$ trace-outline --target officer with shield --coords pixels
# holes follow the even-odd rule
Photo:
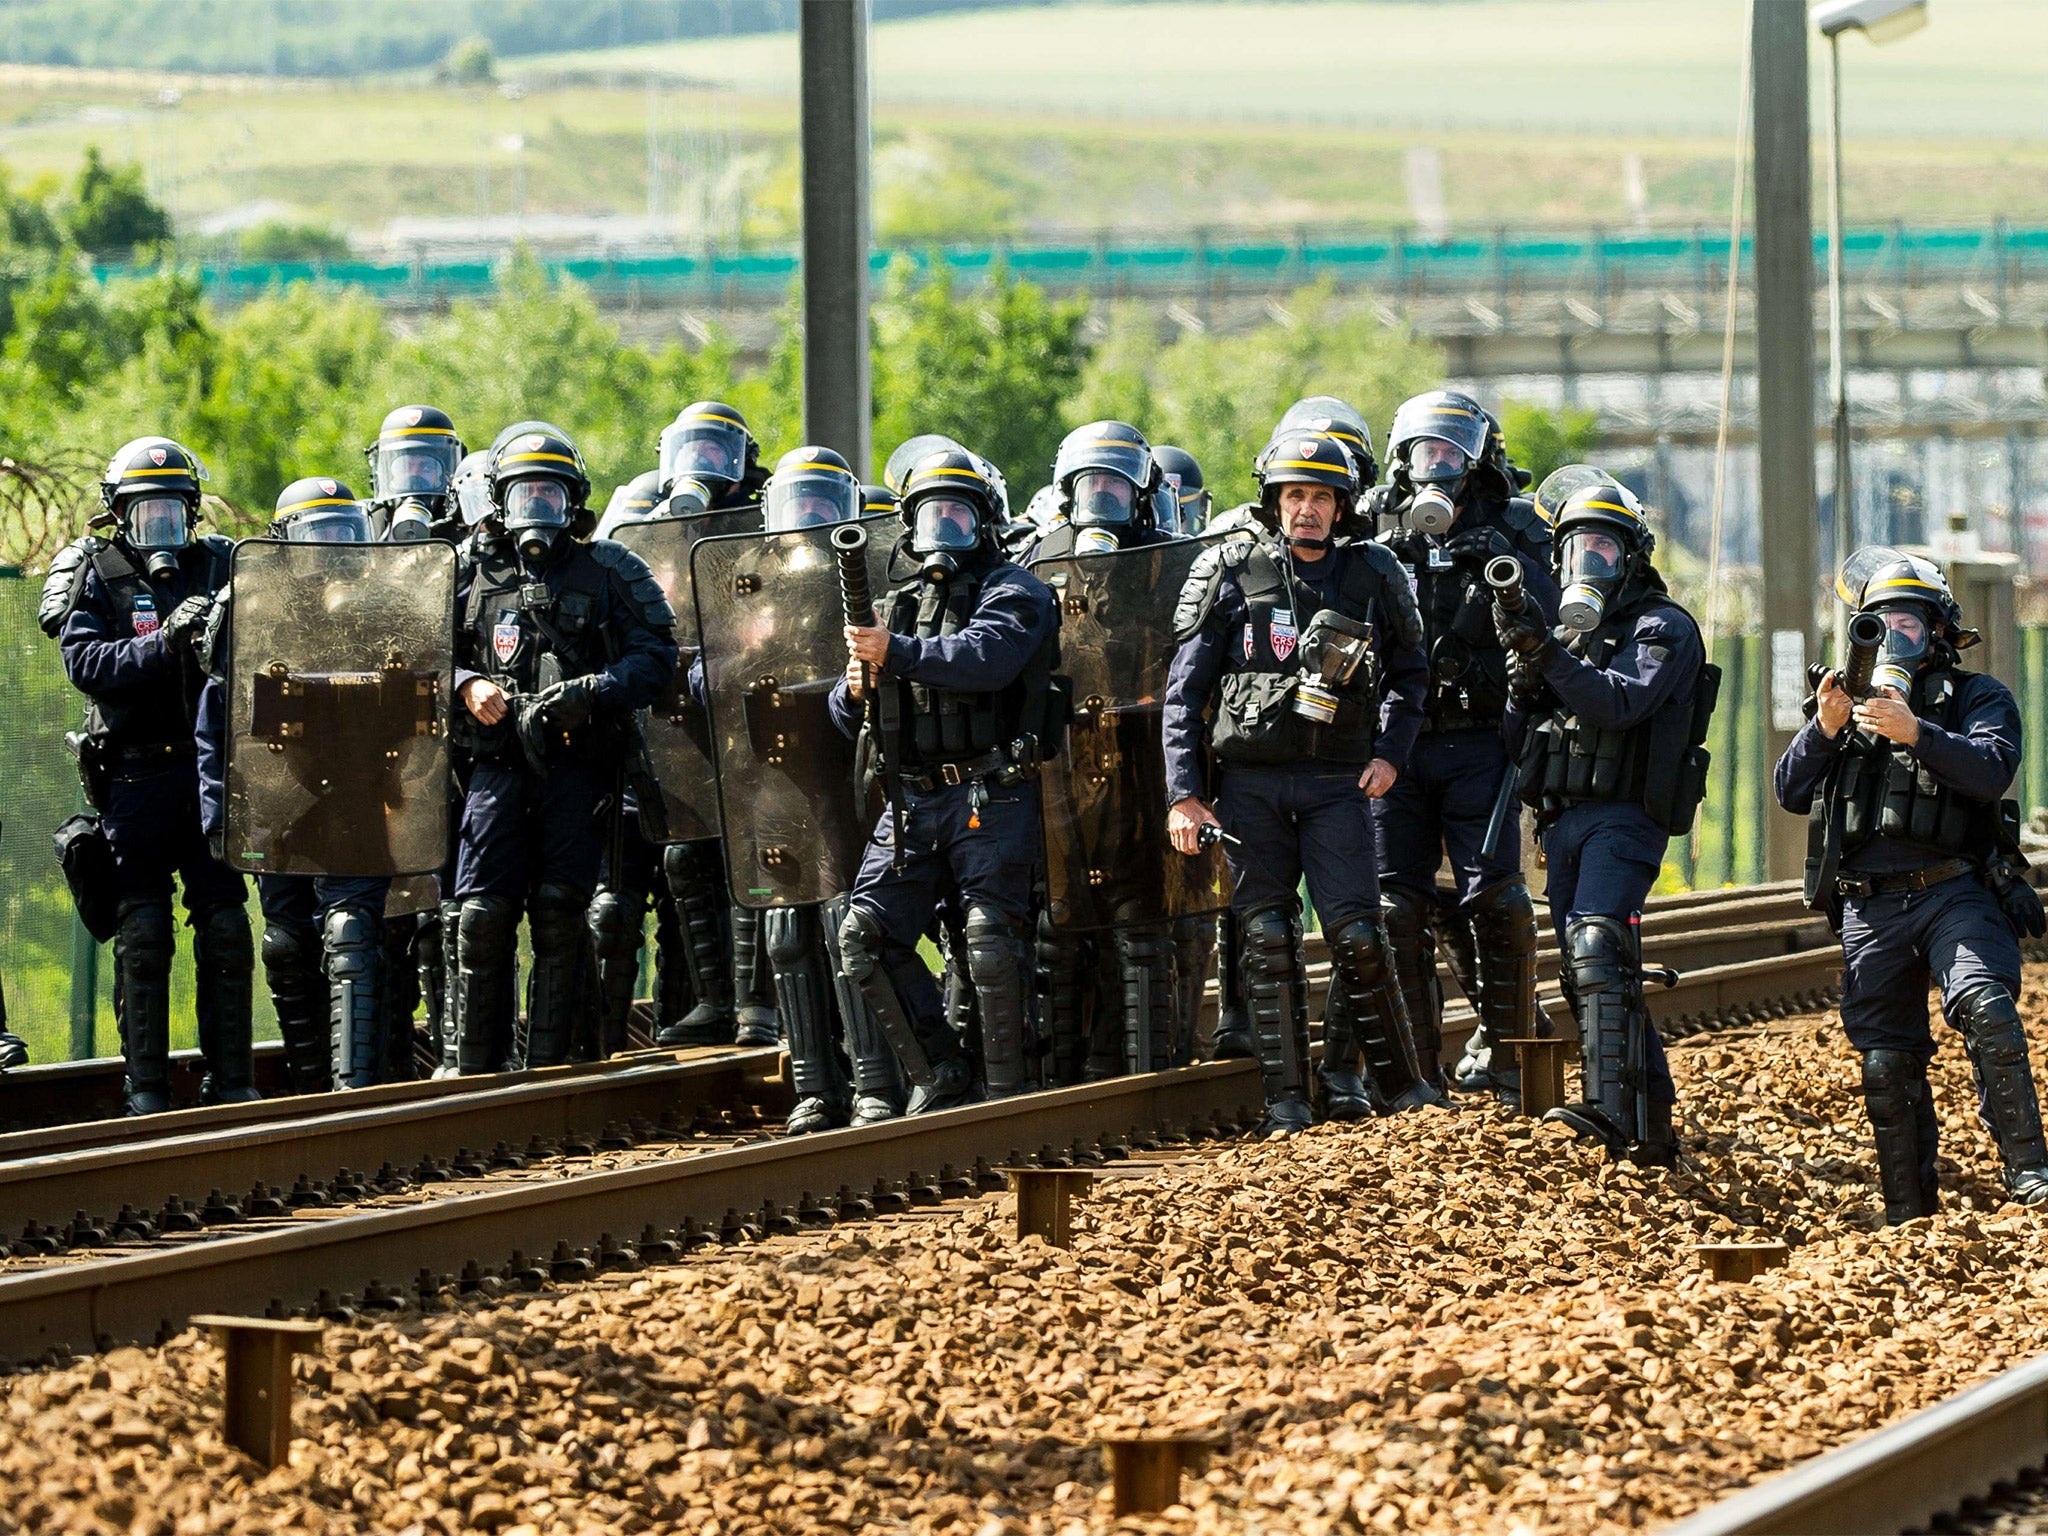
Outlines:
[[[201,1094],[209,1103],[253,1100],[250,1009],[254,957],[241,878],[214,857],[200,828],[193,726],[204,675],[193,648],[215,594],[227,580],[232,546],[224,537],[194,538],[206,470],[194,453],[167,438],[146,436],[123,445],[109,461],[99,487],[107,535],[87,535],[58,553],[45,584],[38,620],[59,641],[68,678],[90,701],[79,754],[114,867],[116,1010],[127,1066],[125,1094],[130,1114],[169,1109],[170,975],[173,955],[172,878],[178,876],[193,936],[196,1013],[207,1078]]]
[[[1492,623],[1493,579],[1515,582],[1545,627],[1555,621],[1557,589],[1550,572],[1550,535],[1533,501],[1517,495],[1503,455],[1490,458],[1491,420],[1475,400],[1455,391],[1436,390],[1401,405],[1388,438],[1391,476],[1374,500],[1381,541],[1401,562],[1418,599],[1431,675],[1424,729],[1400,782],[1373,808],[1388,926],[1425,1076],[1440,1080],[1442,994],[1437,979],[1436,874],[1448,855],[1459,905],[1469,916],[1479,958],[1475,1002],[1496,1095],[1512,1098],[1519,1090],[1518,1075],[1498,1042],[1527,1033],[1535,1019],[1536,917],[1521,871],[1519,819],[1501,795],[1511,767],[1501,731],[1508,700],[1508,667]]]
[[[1547,1115],[1604,1144],[1613,1158],[1667,1165],[1677,1154],[1671,1119],[1675,1093],[1663,1048],[1644,1000],[1639,918],[1670,837],[1689,831],[1704,788],[1709,755],[1703,747],[1719,684],[1692,616],[1672,598],[1651,561],[1655,543],[1641,505],[1624,487],[1603,475],[1563,498],[1553,521],[1554,572],[1563,589],[1556,633],[1535,605],[1495,603],[1494,620],[1501,643],[1511,654],[1509,740],[1518,747],[1518,792],[1537,812],[1537,831],[1549,871],[1548,900],[1563,962],[1561,981],[1581,1029],[1582,1100]]]
[[[2017,803],[2005,797],[2021,763],[2022,721],[2005,684],[1958,666],[1959,652],[1976,643],[1938,566],[1881,546],[1859,551],[1846,563],[1837,588],[1859,615],[1865,664],[1822,676],[1814,713],[1776,765],[1775,788],[1783,808],[1814,820],[1807,888],[1808,904],[1827,913],[1843,940],[1842,1024],[1862,1063],[1862,1090],[1875,1141],[1887,1224],[1898,1224],[1938,1210],[1938,1124],[1926,1069],[1935,1049],[1925,1003],[1930,976],[1941,991],[1945,1018],[1961,1035],[1976,1074],[1980,1115],[1999,1147],[2006,1190],[2019,1204],[2048,1205],[2048,1151],[2017,998],[2022,980],[2018,937],[2043,934],[2041,901],[2022,879]]]
[[[455,735],[472,761],[461,814],[454,896],[461,902],[455,1025],[460,1070],[480,1073],[507,1064],[553,1065],[567,1060],[579,998],[579,972],[587,941],[586,913],[604,852],[600,810],[621,791],[622,767],[634,750],[635,712],[654,701],[678,664],[672,612],[643,562],[615,541],[582,542],[595,521],[587,506],[590,483],[578,449],[560,430],[542,424],[502,442],[490,466],[492,512],[472,538],[458,583]],[[524,1040],[515,1040],[514,980],[517,927],[525,912],[533,955]]]
[[[847,674],[831,693],[833,715],[848,737],[858,736],[888,801],[865,850],[840,935],[844,972],[863,995],[913,1087],[910,1114],[952,1107],[968,1097],[974,1077],[959,1040],[947,1026],[939,992],[915,949],[942,895],[951,894],[962,912],[964,947],[980,1025],[984,1085],[991,1099],[1026,1092],[1027,975],[1023,960],[1040,839],[1038,812],[1029,783],[1047,746],[1064,726],[1052,681],[1058,658],[1058,610],[1045,584],[1003,558],[997,540],[998,494],[975,454],[944,446],[915,461],[902,482],[902,534],[895,555],[902,582],[877,605],[880,624],[846,626]]]
[[[1410,1108],[1439,1098],[1421,1074],[1382,922],[1369,804],[1394,785],[1419,729],[1425,677],[1420,622],[1400,567],[1382,546],[1349,537],[1359,478],[1349,450],[1326,432],[1275,437],[1259,460],[1258,534],[1212,546],[1191,568],[1174,621],[1180,641],[1168,683],[1164,726],[1169,836],[1189,856],[1223,835],[1242,950],[1240,968],[1268,1102],[1262,1135],[1287,1135],[1312,1125],[1302,936],[1297,889],[1304,875],[1328,941],[1335,971],[1325,1012],[1324,1108],[1331,1117],[1357,1117],[1374,1108],[1359,1073],[1361,1052],[1389,1108]],[[1220,770],[1213,811],[1206,799],[1205,756],[1212,753]]]

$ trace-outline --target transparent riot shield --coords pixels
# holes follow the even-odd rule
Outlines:
[[[1063,750],[1052,752],[1041,773],[1049,911],[1056,927],[1083,931],[1223,910],[1229,904],[1229,886],[1220,847],[1189,858],[1173,850],[1166,833],[1163,699],[1175,645],[1172,616],[1189,569],[1207,542],[1184,541],[1035,562],[1030,569],[1052,589],[1061,609],[1061,671],[1072,681],[1074,715]]]
[[[393,877],[437,871],[448,859],[451,778],[447,726],[453,687],[456,551],[441,541],[400,544],[321,544],[249,539],[238,545],[233,556],[228,701],[226,852],[231,866],[252,873]]]
[[[614,539],[634,551],[648,565],[674,610],[682,660],[667,690],[642,717],[649,764],[664,799],[668,841],[679,843],[719,838],[720,828],[709,716],[688,688],[688,668],[700,645],[695,608],[692,601],[691,548],[703,539],[758,532],[762,513],[755,505],[681,518],[664,518],[619,526]]]
[[[844,617],[834,531],[861,527],[871,535],[857,552],[877,601],[886,593],[889,550],[902,525],[892,514],[852,523],[704,541],[693,552],[695,604],[701,628],[727,865],[734,901],[753,908],[805,905],[830,899],[850,889],[879,807],[861,796],[856,780],[855,745],[829,716],[828,695],[845,670]]]

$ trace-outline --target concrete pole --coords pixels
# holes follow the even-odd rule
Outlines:
[[[1801,724],[1806,664],[1818,658],[1816,603],[1819,587],[1815,474],[1815,355],[1807,14],[1802,0],[1753,0],[1752,57],[1755,160],[1755,262],[1759,424],[1760,526],[1767,673],[1761,706],[1767,753],[1757,769],[1767,774]],[[1804,867],[1805,821],[1773,811],[1768,817],[1765,866],[1769,880],[1796,878]]]
[[[803,198],[803,404],[806,441],[838,450],[863,481],[871,477],[868,268],[870,219],[867,0],[805,0],[799,5]]]

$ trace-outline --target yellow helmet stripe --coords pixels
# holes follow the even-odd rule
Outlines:
[[[392,429],[380,433],[380,442],[386,439],[421,436],[439,436],[452,438],[458,435],[454,430],[448,428],[430,427],[413,427],[415,428]]]
[[[1314,469],[1335,472],[1340,467],[1326,462],[1314,460],[1291,459],[1287,460],[1274,461],[1268,468],[1291,468]]]
[[[313,508],[329,506],[355,507],[360,504],[352,498],[321,498],[280,506],[274,515],[278,517]]]
[[[948,468],[916,472],[912,478],[948,476],[952,477],[971,478],[985,485],[988,483],[986,477],[971,469],[956,469]]]
[[[1866,588],[1865,595],[1866,601],[1880,593],[1895,589],[1910,589],[1942,595],[1943,589],[1935,584],[1905,577],[1894,577],[1875,586]]]
[[[851,471],[843,466],[824,462],[808,462],[796,466],[788,467],[787,472],[793,473],[804,471],[828,471],[845,475],[851,480]]]
[[[1605,501],[1590,501],[1581,504],[1585,510],[1599,510],[1613,512],[1627,517],[1635,521],[1642,521],[1641,516],[1631,508],[1621,504]]]
[[[552,462],[573,465],[578,462],[572,457],[567,455],[538,452],[530,452],[501,457],[500,463],[533,462]]]
[[[681,418],[681,422],[708,421],[715,421],[741,429],[746,430],[745,423],[735,418],[710,412],[699,412],[689,414]]]
[[[162,467],[148,466],[121,470],[121,478],[138,476],[157,477],[181,476],[191,479],[191,471],[184,466],[167,465]]]

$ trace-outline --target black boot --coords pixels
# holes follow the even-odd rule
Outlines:
[[[839,935],[850,906],[842,895],[822,907],[823,932],[832,963],[832,983],[844,1029],[845,1051],[851,1067],[853,1096],[849,1124],[860,1127],[899,1118],[907,1095],[897,1060],[858,987],[846,977]]]
[[[1266,1117],[1257,1134],[1267,1137],[1291,1135],[1314,1124],[1309,1101],[1309,1054],[1304,1019],[1303,979],[1299,966],[1300,927],[1297,916],[1280,908],[1264,907],[1241,914],[1241,976],[1265,1091]]]
[[[413,1081],[417,1074],[417,1016],[422,995],[418,954],[422,939],[422,919],[431,920],[431,927],[439,928],[435,913],[410,913],[383,920],[383,1022],[379,1032],[383,1051],[377,1069],[377,1080],[382,1083]]]
[[[555,883],[544,883],[534,892],[529,909],[529,930],[533,960],[527,991],[527,1065],[534,1069],[567,1063],[581,998],[578,984],[587,936],[585,917],[590,900],[587,891]]]
[[[267,921],[261,943],[264,970],[283,1046],[288,1084],[293,1094],[321,1093],[334,1088],[325,983],[321,973],[321,947],[318,932],[309,924]]]
[[[202,1087],[202,1103],[254,1102],[262,1097],[253,1084],[253,994],[254,948],[246,908],[239,904],[223,904],[193,917],[195,1010],[200,1044],[207,1071]]]
[[[385,959],[381,919],[354,907],[339,907],[329,913],[324,923],[323,953],[329,1003],[329,1020],[333,1081],[340,1088],[366,1088],[378,1083],[385,1056]]]
[[[1959,997],[1954,1009],[1978,1077],[1982,1113],[1993,1132],[2001,1154],[2003,1180],[2014,1201],[2029,1206],[2048,1204],[2048,1145],[2045,1141],[2038,1098],[2031,1074],[2025,1030],[2010,992],[2000,983],[1985,983]]]
[[[1536,1002],[1537,923],[1534,908],[1525,884],[1517,879],[1490,887],[1473,900],[1469,915],[1476,942],[1477,989],[1474,998],[1488,1060],[1487,1085],[1501,1101],[1519,1107],[1521,1087],[1519,1065],[1512,1048],[1501,1042],[1540,1033]]]
[[[1323,1013],[1323,1058],[1316,1074],[1322,1091],[1322,1113],[1327,1120],[1354,1121],[1370,1118],[1376,1112],[1360,1069],[1361,1059],[1348,993],[1338,977],[1332,976]]]
[[[503,897],[478,895],[463,901],[457,927],[457,949],[454,971],[456,995],[454,1013],[457,1071],[464,1076],[519,1069],[525,1065],[514,1027],[516,938],[519,909],[515,903]]]
[[[1862,1090],[1874,1138],[1887,1225],[1897,1225],[1934,1212],[1939,1196],[1927,1188],[1921,1173],[1921,1148],[1924,1137],[1931,1145],[1933,1126],[1921,1127],[1921,1092],[1927,1087],[1925,1062],[1911,1053],[1878,1049],[1862,1053]],[[1926,1100],[1929,1122],[1933,1119],[1931,1093]]]
[[[440,1027],[438,1063],[432,1074],[437,1080],[460,1075],[458,1013],[462,994],[459,965],[459,932],[463,902],[448,900],[439,904],[438,951],[440,1007]]]
[[[1345,1013],[1352,1022],[1366,1073],[1377,1101],[1391,1113],[1443,1102],[1443,1091],[1423,1071],[1409,1031],[1407,1013],[1387,933],[1374,915],[1364,914],[1349,920],[1328,936],[1333,970],[1332,986],[1345,992]]]
[[[833,1028],[833,992],[819,913],[815,907],[773,909],[762,914],[762,929],[773,974],[777,1011],[787,1030],[791,1078],[797,1102],[786,1123],[789,1134],[806,1134],[847,1124],[851,1095]]]
[[[1642,1097],[1631,1064],[1642,1060],[1642,1050],[1633,1033],[1649,1026],[1630,924],[1609,916],[1588,916],[1569,922],[1564,937],[1566,989],[1580,1025],[1582,1101],[1553,1108],[1544,1118],[1566,1124],[1581,1136],[1600,1141],[1617,1160],[1645,1136],[1638,1107]]]
[[[114,948],[117,976],[117,1017],[126,1065],[125,1082],[126,1113],[133,1115],[163,1113],[171,1108],[169,1085],[169,983],[173,951],[172,913],[168,900],[133,900],[120,903]]]
[[[653,1014],[650,1038],[655,1037],[684,1018],[695,1004],[685,940],[674,899],[665,886],[654,894],[656,919],[653,964]]]
[[[886,939],[878,921],[862,909],[850,907],[840,929],[841,960],[848,980],[858,987],[879,1030],[894,1053],[911,1090],[905,1113],[912,1115],[939,1111],[964,1103],[972,1087],[972,1072],[959,1042],[939,1014],[922,1012],[914,1020],[903,998],[906,988],[930,989],[930,975],[914,951],[890,964],[884,957]]]
[[[780,1024],[774,1005],[771,963],[768,956],[761,911],[734,906],[731,917],[733,935],[735,1014],[734,1044],[758,1048],[777,1046],[782,1040]]]
[[[720,848],[718,843],[673,844],[664,850],[664,874],[674,897],[684,937],[694,1003],[688,1013],[658,1033],[655,1044],[667,1048],[732,1044],[735,1032],[732,943]]]
[[[446,1014],[447,994],[444,961],[442,911],[437,907],[418,914],[414,950],[416,969],[416,990],[426,1006],[426,1044],[430,1059],[437,1064],[444,1060],[450,1037]]]
[[[1206,1060],[1258,1059],[1242,978],[1243,939],[1238,915],[1233,911],[1225,911],[1218,918],[1217,958],[1219,993],[1217,1019]]]
[[[1170,927],[1163,925],[1121,926],[1111,931],[1119,984],[1125,1072],[1136,1074],[1164,1070],[1173,1064],[1178,996],[1174,976],[1174,945]]]

